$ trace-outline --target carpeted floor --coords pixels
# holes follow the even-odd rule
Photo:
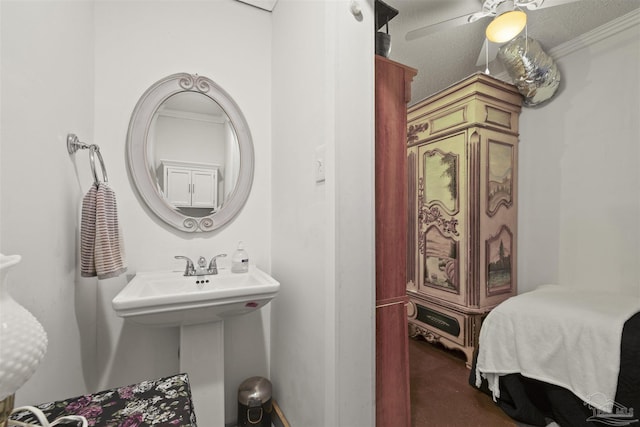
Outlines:
[[[517,424],[496,406],[490,397],[480,392],[468,384],[469,371],[466,367],[462,353],[451,352],[438,345],[432,345],[420,338],[416,339],[409,338],[412,427],[488,427],[517,426]]]

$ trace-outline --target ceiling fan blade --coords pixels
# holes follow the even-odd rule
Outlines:
[[[521,1],[516,1],[515,4],[520,7],[525,7],[530,10],[534,10],[551,7],[572,3],[576,2],[581,0],[523,0]]]
[[[489,63],[495,59],[496,59],[498,51],[504,43],[498,44],[490,42],[488,44],[485,40],[482,45],[482,48],[479,55],[477,59],[476,66],[484,66],[489,62]],[[487,61],[487,45],[488,47],[488,62]]]
[[[410,41],[441,31],[463,25],[491,15],[491,14],[483,12],[475,12],[477,13],[468,14],[434,24],[425,26],[408,32],[405,37],[405,40]]]

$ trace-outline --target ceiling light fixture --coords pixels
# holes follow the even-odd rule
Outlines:
[[[496,43],[503,43],[513,39],[516,36],[525,28],[527,21],[527,17],[524,11],[517,10],[511,10],[500,14],[486,27],[486,36],[489,41]]]

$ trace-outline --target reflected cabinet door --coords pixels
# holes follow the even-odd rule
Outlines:
[[[217,193],[217,172],[210,170],[194,170],[192,173],[192,207],[216,207]]]
[[[168,202],[177,207],[210,208],[217,208],[218,197],[218,172],[217,168],[192,168],[177,166],[170,166],[165,168],[164,185]]]
[[[176,168],[168,168],[166,180],[167,196],[168,199],[171,204],[177,207],[191,206],[191,173],[188,169]]]

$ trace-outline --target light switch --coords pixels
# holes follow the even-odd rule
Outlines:
[[[314,165],[315,171],[316,183],[325,182],[325,146],[323,145],[317,146],[315,152],[316,152]]]

